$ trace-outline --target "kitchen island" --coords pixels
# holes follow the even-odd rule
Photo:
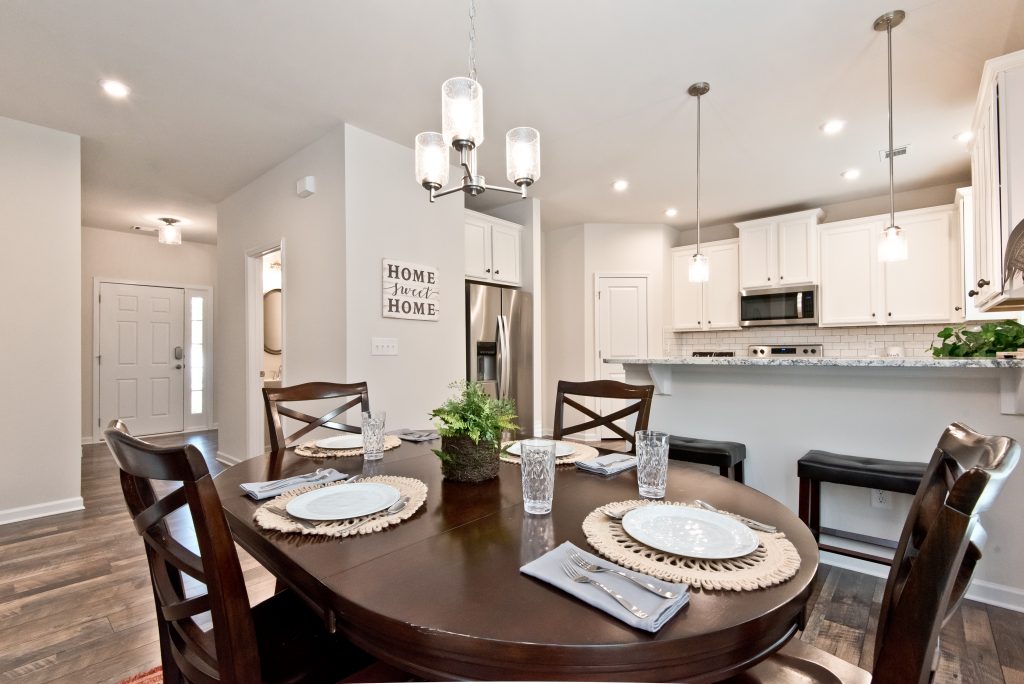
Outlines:
[[[628,383],[656,385],[649,427],[682,436],[743,442],[747,446],[746,483],[796,509],[798,496],[796,461],[810,449],[896,460],[928,461],[945,426],[958,420],[984,433],[1008,435],[1024,442],[1023,362],[1019,360],[903,358],[811,358],[683,357],[637,359],[609,358],[605,362],[624,366]],[[1007,490],[983,519],[991,538],[971,592],[979,599],[1024,610],[1024,543],[1020,542],[1019,526],[1024,517],[1024,476],[1017,472],[1006,485]],[[871,507],[869,490],[823,484],[822,526],[885,539],[897,539],[912,497],[892,493],[890,509]],[[826,554],[825,562],[885,574],[885,567]],[[841,539],[839,545],[857,546]]]

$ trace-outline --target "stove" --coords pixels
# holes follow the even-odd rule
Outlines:
[[[735,357],[735,352],[731,351],[694,351],[692,354],[693,357]]]
[[[810,358],[823,357],[823,346],[819,344],[813,345],[752,345],[748,346],[748,356],[760,358]]]

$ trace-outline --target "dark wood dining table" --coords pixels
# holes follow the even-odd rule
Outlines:
[[[692,591],[689,604],[654,634],[635,629],[551,586],[521,574],[518,568],[566,540],[588,549],[581,522],[594,509],[609,502],[638,498],[635,469],[609,478],[566,467],[557,468],[552,514],[539,516],[524,513],[519,465],[502,463],[498,479],[474,484],[443,481],[433,443],[405,444],[368,463],[360,457],[311,460],[286,451],[247,460],[223,471],[215,480],[236,542],[322,614],[327,624],[379,659],[425,679],[681,681],[715,681],[741,671],[777,650],[801,628],[818,566],[818,552],[809,529],[787,507],[757,490],[685,464],[670,462],[666,500],[689,501],[700,498],[724,509],[776,525],[795,545],[802,559],[797,575],[780,585],[756,591]],[[273,479],[312,471],[318,467],[332,467],[346,473],[402,475],[422,480],[430,488],[424,506],[405,522],[384,531],[342,539],[263,531],[252,520],[258,504],[242,494],[238,483]]]

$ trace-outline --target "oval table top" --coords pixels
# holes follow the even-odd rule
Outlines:
[[[566,540],[588,549],[581,522],[596,507],[612,501],[638,498],[635,470],[607,478],[566,467],[557,468],[552,514],[539,517],[523,511],[519,466],[503,462],[497,479],[477,484],[444,482],[431,444],[404,444],[374,463],[358,457],[313,460],[285,452],[244,461],[217,475],[216,482],[232,531],[238,543],[323,613],[327,621],[365,650],[402,669],[428,679],[713,681],[738,672],[777,650],[800,628],[818,566],[818,550],[810,532],[790,509],[759,491],[685,464],[670,462],[666,500],[685,501],[701,498],[721,508],[776,525],[795,545],[802,559],[799,574],[783,584],[757,591],[706,591],[692,588],[690,602],[655,634],[635,629],[544,583],[521,574],[518,568]],[[314,471],[318,467],[333,467],[345,473],[404,475],[422,480],[429,486],[426,504],[409,519],[382,532],[342,539],[267,532],[256,527],[252,516],[258,504],[244,496],[237,485]]]

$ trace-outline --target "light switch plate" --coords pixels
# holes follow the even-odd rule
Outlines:
[[[371,355],[380,356],[398,356],[398,338],[381,338],[375,337],[371,339]]]

